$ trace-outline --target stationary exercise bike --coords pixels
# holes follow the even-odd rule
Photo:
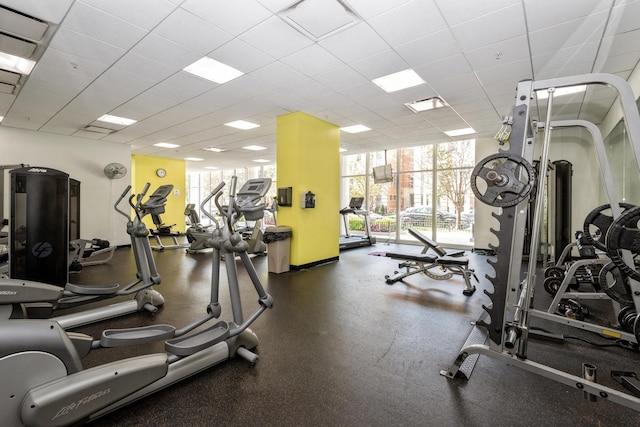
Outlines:
[[[127,232],[130,236],[132,248],[137,267],[136,280],[121,288],[118,284],[99,286],[85,286],[68,283],[64,288],[39,282],[18,279],[0,278],[0,321],[11,319],[44,319],[52,316],[55,311],[120,296],[132,296],[131,299],[104,306],[55,317],[58,324],[67,329],[144,310],[155,312],[164,302],[163,296],[152,287],[161,283],[161,278],[156,267],[148,239],[149,231],[142,220],[141,205],[149,187],[148,183],[137,197],[136,203],[132,202],[136,195],[129,196],[129,204],[135,213],[132,217],[118,206],[130,191],[131,185],[126,188],[114,205],[114,209],[127,219]],[[161,198],[151,196],[145,204],[149,210],[164,203]]]
[[[210,243],[213,249],[212,264],[211,299],[202,318],[180,329],[164,324],[120,330],[105,330],[98,341],[84,334],[66,332],[53,320],[19,320],[0,323],[0,408],[3,426],[67,426],[89,421],[137,400],[237,355],[254,364],[259,358],[251,350],[258,345],[258,337],[248,328],[273,302],[271,296],[266,293],[247,254],[247,245],[237,233],[232,231],[234,223],[244,207],[233,202],[236,181],[234,176],[231,183],[231,201],[225,213],[226,226],[216,229]],[[226,256],[225,260],[233,320],[209,323],[220,316],[222,309],[218,301],[220,262],[220,253],[239,255],[258,295],[258,308],[244,320],[235,260],[233,255]],[[84,370],[80,359],[93,348],[112,347],[148,343],[165,340],[165,352],[129,358]],[[201,205],[204,212],[205,203],[215,196],[217,205],[224,183],[220,183]]]

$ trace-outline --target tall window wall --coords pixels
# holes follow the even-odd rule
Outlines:
[[[474,198],[470,188],[470,178],[475,162],[475,140],[453,142],[368,153],[342,156],[341,205],[347,206],[351,197],[365,197],[372,233],[381,241],[411,241],[415,239],[407,232],[410,227],[441,243],[465,246],[473,246]],[[393,182],[374,184],[371,169],[388,163],[393,166]],[[362,232],[362,221],[349,220],[350,233]]]
[[[200,206],[202,202],[220,182],[224,182],[222,203],[226,204],[228,201],[231,181],[233,176],[237,176],[236,193],[248,179],[255,178],[272,178],[272,184],[266,196],[269,208],[277,193],[276,172],[276,167],[272,165],[258,167],[221,170],[213,170],[209,172],[191,173],[187,173],[186,186],[187,184],[186,195],[187,203],[194,203],[200,218],[200,223],[204,225],[210,225],[211,221],[200,212]],[[264,224],[271,225],[275,223],[275,215],[271,212],[266,212],[264,220]],[[215,214],[218,210],[212,200],[207,204],[207,209]]]
[[[343,156],[340,200],[341,206],[348,206],[352,197],[364,197],[364,206],[369,212],[370,228],[379,241],[400,242],[416,241],[407,231],[410,227],[441,243],[463,246],[473,246],[474,198],[470,188],[470,178],[475,162],[475,140],[454,142]],[[224,204],[228,199],[229,184],[233,175],[238,176],[237,189],[249,178],[268,177],[273,180],[266,201],[271,202],[277,194],[276,165],[260,167],[213,171],[205,173],[187,173],[187,203],[195,203],[198,213],[200,204],[221,181],[225,181]],[[371,172],[373,167],[391,163],[393,170],[393,182],[375,183]],[[351,233],[355,234],[363,232],[362,217],[355,216],[347,221]],[[275,223],[274,213],[267,212],[263,222],[268,225]],[[208,224],[208,220],[200,214],[201,223]],[[342,229],[340,233],[344,234],[344,222],[340,221]],[[212,205],[208,208],[215,212],[216,208]]]

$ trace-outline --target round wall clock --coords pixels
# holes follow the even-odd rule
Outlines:
[[[165,169],[161,168],[158,168],[156,171],[157,176],[161,178],[163,178],[165,177],[167,173]]]

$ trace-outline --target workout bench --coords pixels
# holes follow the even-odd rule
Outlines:
[[[437,243],[413,228],[409,228],[408,232],[424,245],[422,253],[416,254],[386,252],[384,256],[404,261],[399,264],[399,268],[405,268],[404,272],[395,271],[393,276],[389,275],[385,276],[386,283],[390,285],[402,280],[407,277],[419,273],[423,273],[432,278],[438,280],[449,280],[454,274],[463,276],[466,286],[463,295],[470,296],[475,292],[476,288],[470,283],[470,277],[473,276],[477,282],[478,280],[473,269],[469,269],[469,259],[463,256],[465,251],[447,251],[437,245]],[[436,254],[434,255],[427,253],[430,249]]]

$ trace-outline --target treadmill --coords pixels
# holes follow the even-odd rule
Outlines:
[[[369,212],[365,209],[362,208],[364,200],[364,197],[352,197],[349,203],[349,206],[340,210],[343,220],[345,228],[345,236],[340,237],[339,242],[339,249],[341,250],[365,246],[370,246],[376,243],[375,237],[371,235],[369,220]],[[362,217],[364,225],[364,235],[360,234],[355,235],[351,234],[349,230],[348,217],[351,213]]]

